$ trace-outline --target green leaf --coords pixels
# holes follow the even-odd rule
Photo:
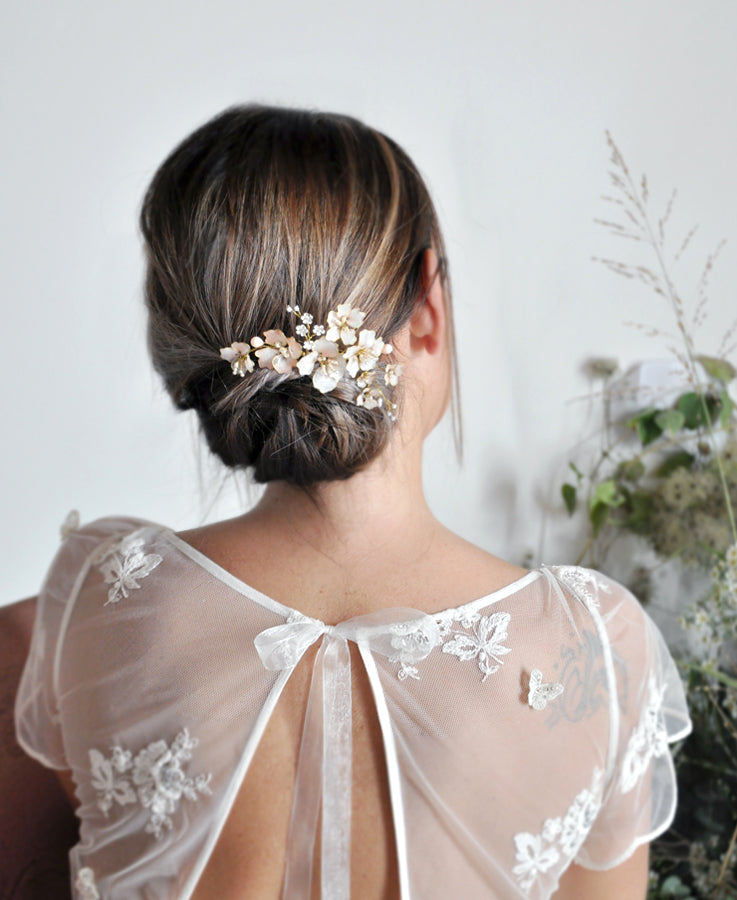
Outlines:
[[[610,507],[604,504],[599,504],[594,507],[590,507],[589,518],[593,529],[594,537],[598,535],[605,522],[609,515]]]
[[[655,424],[664,432],[669,431],[673,434],[682,429],[685,423],[685,417],[683,413],[678,410],[672,409],[658,413],[655,417]]]
[[[583,473],[581,472],[573,461],[569,461],[569,466],[573,472],[576,476],[579,482],[584,478]]]
[[[592,509],[598,505],[602,505],[613,508],[620,506],[624,502],[624,498],[621,493],[614,479],[609,479],[599,483],[595,486],[593,494],[590,501],[590,508]]]
[[[735,408],[734,402],[726,390],[722,390],[719,395],[719,399],[721,403],[720,420],[720,424],[723,428],[727,428]]]
[[[667,457],[654,472],[655,477],[664,478],[668,476],[678,468],[685,468],[690,469],[695,460],[695,456],[685,451],[679,451]]]
[[[680,397],[677,402],[676,409],[684,416],[684,427],[691,429],[697,429],[705,424],[706,420],[704,414],[701,396],[694,392],[687,392]]]
[[[616,473],[616,477],[633,483],[640,479],[645,472],[645,466],[638,457],[620,462],[617,468]]]
[[[562,485],[561,491],[564,503],[570,516],[575,512],[577,499],[577,492],[576,487],[568,483]]]
[[[691,892],[688,886],[684,885],[680,878],[676,875],[671,875],[662,883],[660,893],[660,898],[678,898],[678,900],[685,900],[692,897]]]
[[[636,490],[628,493],[625,508],[627,514],[623,524],[631,532],[637,534],[650,534],[652,522],[652,511],[654,503],[652,494],[644,490]]]
[[[737,371],[729,361],[719,358],[699,354],[696,358],[710,376],[727,383],[733,380],[737,374]]]
[[[662,435],[662,430],[657,424],[655,420],[661,411],[653,408],[649,408],[642,411],[632,418],[626,423],[628,427],[635,428],[643,446],[646,446],[654,441]]]

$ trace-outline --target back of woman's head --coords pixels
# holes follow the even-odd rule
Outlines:
[[[340,115],[255,106],[230,108],[194,132],[160,166],[145,196],[140,220],[147,251],[146,299],[149,315],[149,344],[155,366],[179,409],[196,408],[210,448],[230,467],[253,467],[256,481],[284,480],[301,485],[348,477],[372,460],[385,447],[392,422],[384,409],[356,405],[356,384],[345,378],[329,393],[320,393],[309,378],[280,375],[272,369],[260,368],[238,379],[220,356],[219,349],[275,328],[294,335],[294,322],[286,306],[298,306],[321,323],[330,311],[345,303],[366,313],[364,326],[389,341],[408,321],[422,293],[423,252],[433,246],[442,260],[442,239],[430,197],[413,163],[393,141],[354,119]]]

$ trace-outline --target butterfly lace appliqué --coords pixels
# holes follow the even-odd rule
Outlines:
[[[540,834],[522,832],[515,835],[516,861],[513,871],[524,893],[528,893],[540,875],[546,872],[563,858],[572,860],[586,838],[600,809],[603,777],[603,771],[595,769],[590,787],[584,789],[577,794],[564,816],[548,819],[544,823]]]
[[[563,693],[564,688],[562,684],[558,682],[544,683],[542,680],[542,672],[537,668],[531,670],[529,682],[528,705],[535,710],[541,711],[546,708],[548,702],[555,699]]]
[[[483,675],[482,682],[497,671],[503,663],[502,657],[512,651],[504,645],[511,616],[507,612],[495,612],[484,617],[476,611],[461,610],[453,611],[451,616],[439,620],[441,637],[445,638],[442,647],[443,652],[455,655],[462,661],[475,660]],[[456,621],[466,630],[460,631],[452,627]]]
[[[212,794],[209,785],[211,774],[201,774],[193,778],[185,773],[183,765],[192,759],[192,752],[199,742],[185,729],[178,733],[170,746],[163,740],[152,742],[134,757],[131,752],[119,746],[112,747],[109,759],[96,749],[89,750],[92,779],[91,784],[98,794],[97,806],[107,816],[115,803],[121,806],[137,803],[149,811],[149,820],[144,830],[154,835],[157,840],[161,839],[164,829],[171,830],[173,825],[171,816],[175,813],[183,797],[195,801],[203,794]]]
[[[620,779],[620,788],[623,793],[627,793],[634,788],[646,771],[652,758],[664,755],[668,749],[668,735],[662,721],[661,711],[663,703],[665,688],[659,688],[652,673],[648,682],[648,700],[640,720],[631,735],[625,752]]]
[[[79,870],[75,881],[75,887],[77,894],[78,900],[100,900],[100,894],[95,881],[94,871],[88,867],[84,867]]]
[[[140,580],[150,574],[162,561],[162,557],[154,553],[145,553],[144,548],[145,542],[139,531],[135,532],[109,545],[105,545],[97,555],[93,558],[93,562],[101,573],[106,584],[111,585],[105,605],[117,603],[123,598],[128,598],[130,591],[140,589]]]

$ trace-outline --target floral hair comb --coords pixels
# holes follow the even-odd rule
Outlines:
[[[328,313],[327,326],[313,324],[313,315],[302,311],[298,305],[287,306],[287,311],[300,320],[294,331],[297,337],[287,337],[282,330],[271,329],[251,339],[250,343],[236,342],[220,350],[220,356],[230,364],[233,374],[243,377],[255,370],[256,366],[294,377],[311,377],[314,387],[322,394],[330,393],[344,377],[354,380],[359,390],[354,403],[367,409],[383,407],[394,421],[396,405],[389,396],[390,389],[397,385],[402,365],[383,361],[383,357],[393,352],[393,347],[375,334],[374,330],[360,329],[366,314],[344,302]]]

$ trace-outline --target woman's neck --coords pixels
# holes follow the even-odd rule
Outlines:
[[[305,545],[329,557],[347,561],[377,554],[384,556],[402,547],[402,554],[422,553],[430,536],[439,526],[427,506],[422,485],[422,463],[421,448],[403,448],[402,452],[393,452],[391,445],[382,455],[349,479],[320,484],[309,492],[281,481],[268,485],[259,503],[245,518],[261,527],[290,533],[296,544]]]

